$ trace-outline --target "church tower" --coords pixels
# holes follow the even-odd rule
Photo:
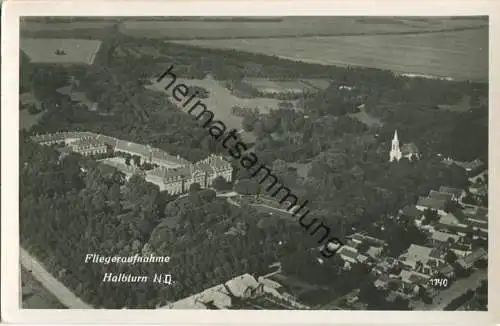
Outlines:
[[[400,148],[399,143],[398,137],[397,130],[395,130],[394,137],[392,141],[392,145],[390,153],[390,160],[388,161],[393,162],[394,160],[398,161],[401,159],[402,155]]]

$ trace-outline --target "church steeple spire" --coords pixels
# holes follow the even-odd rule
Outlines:
[[[398,136],[397,131],[396,129],[393,137],[391,149],[390,154],[390,160],[388,161],[393,162],[394,160],[398,161],[401,159],[402,155],[400,148]]]

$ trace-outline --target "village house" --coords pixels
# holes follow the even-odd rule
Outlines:
[[[474,265],[474,263],[480,260],[487,260],[488,256],[487,251],[482,248],[478,248],[478,249],[474,251],[468,255],[462,258],[457,259],[457,264],[458,264],[463,268],[467,270],[471,269]]]
[[[381,274],[374,282],[373,285],[379,289],[388,290],[391,286],[396,289],[400,288],[401,286],[401,281],[398,277],[385,274]]]
[[[438,224],[438,228],[441,229],[448,229],[452,228],[455,230],[457,229],[454,227],[465,228],[467,227],[467,225],[463,219],[458,217],[460,213],[454,213],[450,212],[445,215],[440,217]]]
[[[446,202],[450,202],[453,200],[453,196],[452,194],[439,191],[431,190],[428,195],[428,198],[439,200],[445,200]]]
[[[443,253],[436,249],[418,245],[412,244],[405,253],[400,256],[399,258],[406,270],[411,270],[427,275],[431,275],[438,269],[446,264]]]
[[[464,214],[466,217],[469,223],[472,222],[482,223],[486,225],[487,225],[488,221],[488,210],[487,208],[479,207],[472,207],[474,208],[469,208],[465,210],[464,209]]]
[[[410,221],[414,222],[417,220],[422,220],[424,216],[424,212],[416,208],[415,206],[411,205],[407,205],[399,212],[399,216],[401,219]]]
[[[488,194],[488,186],[486,183],[482,182],[476,182],[472,184],[471,184],[468,189],[469,191],[477,201],[480,197],[485,196]]]
[[[447,201],[445,200],[436,199],[427,197],[420,197],[417,203],[416,208],[422,212],[428,209],[432,210],[437,211],[438,215],[440,216],[444,216],[447,214],[446,209]]]
[[[371,265],[378,260],[379,260],[387,244],[385,241],[366,235],[356,233],[348,237],[346,244],[338,251],[339,256],[346,262],[346,269],[352,264],[361,263]]]
[[[428,285],[428,281],[431,276],[418,272],[414,271],[402,270],[398,277],[401,281],[401,291],[407,294],[414,295],[418,294],[421,287],[426,288]]]
[[[488,183],[488,170],[483,170],[483,171],[479,173],[469,177],[468,180],[469,182],[474,184],[479,183]]]
[[[244,307],[258,307],[259,303],[263,304],[267,307],[271,306],[288,309],[309,309],[309,307],[300,303],[290,294],[286,292],[281,284],[264,277],[259,277],[257,281],[251,274],[243,274],[232,279],[222,284],[220,284],[188,297],[159,308],[166,309],[234,309],[240,305]]]
[[[359,254],[357,260],[362,263],[368,263],[373,260],[378,260],[382,255],[387,244],[386,242],[380,239],[370,236],[358,233],[355,233],[349,237],[347,245],[357,250]]]
[[[439,192],[442,193],[448,194],[452,196],[451,199],[456,202],[460,202],[465,196],[466,194],[465,190],[461,189],[444,186],[442,186],[439,188]]]
[[[455,271],[451,265],[445,265],[438,270],[438,275],[445,277],[451,280],[454,280],[456,277]]]
[[[438,231],[434,231],[431,236],[431,240],[433,245],[440,248],[449,246],[450,245],[454,243],[458,243],[462,237],[456,234]]]
[[[345,245],[341,247],[341,248],[338,252],[339,256],[347,263],[349,263],[346,265],[353,264],[354,264],[358,263],[357,256],[358,258],[358,253],[356,249]]]
[[[372,270],[372,274],[379,275],[388,274],[392,270],[396,269],[399,265],[399,261],[391,257],[385,257],[380,260]]]
[[[457,161],[450,158],[446,158],[441,162],[448,165],[455,164],[459,166],[464,169],[467,173],[469,180],[473,182],[478,176],[485,172],[486,168],[486,165],[480,159],[476,159],[472,161],[468,162]]]

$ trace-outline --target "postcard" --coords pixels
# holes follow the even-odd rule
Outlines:
[[[500,321],[493,309],[498,303],[498,252],[493,241],[496,230],[493,169],[500,164],[494,145],[493,83],[495,14],[493,1],[471,3],[406,1],[380,6],[372,2],[206,2],[62,2],[50,7],[48,2],[6,1],[2,13],[2,315],[6,322],[98,322],[103,323],[242,324],[398,323],[491,323]]]

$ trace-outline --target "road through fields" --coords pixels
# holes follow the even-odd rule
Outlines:
[[[40,262],[33,257],[24,249],[20,247],[20,259],[22,266],[32,273],[35,278],[65,306],[71,309],[93,309],[93,307],[83,302],[62,283],[52,276],[43,266]]]

